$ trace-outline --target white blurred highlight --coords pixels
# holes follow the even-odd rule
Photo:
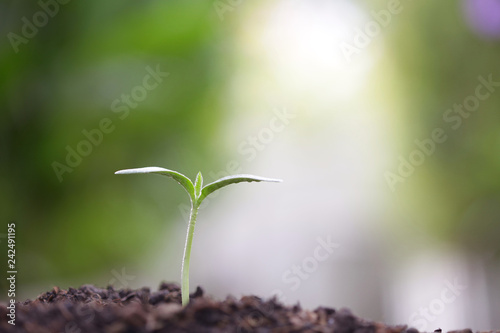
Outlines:
[[[391,80],[391,69],[381,64],[384,55],[383,32],[349,64],[343,56],[339,43],[352,41],[354,30],[364,25],[371,16],[351,1],[272,1],[236,8],[245,12],[235,34],[236,68],[226,107],[234,112],[221,139],[242,167],[241,172],[284,179],[283,184],[246,184],[230,187],[209,203],[209,207],[200,212],[193,248],[191,286],[202,285],[213,296],[253,294],[268,298],[279,289],[289,305],[299,301],[304,307],[313,309],[318,306],[349,307],[359,316],[392,324],[407,324],[411,313],[434,299],[447,279],[464,277],[470,287],[443,311],[443,315],[428,325],[428,330],[434,329],[433,325],[456,325],[451,328],[463,328],[473,323],[487,329],[489,317],[473,319],[474,312],[466,312],[481,299],[470,296],[472,290],[484,295],[484,276],[465,274],[468,261],[458,255],[454,257],[430,245],[422,255],[406,257],[393,245],[405,242],[391,240],[389,219],[404,220],[401,216],[394,217],[394,200],[383,178],[390,158],[398,155],[393,152],[397,128],[398,102],[395,97],[396,83]],[[293,290],[283,279],[283,273],[312,256],[318,237],[329,235],[340,246]],[[289,109],[297,115],[261,149],[256,150],[257,157],[253,160],[238,152],[238,145],[267,126],[276,107]],[[428,239],[422,234],[407,229],[408,241],[424,245]],[[391,90],[391,98],[379,98]]]

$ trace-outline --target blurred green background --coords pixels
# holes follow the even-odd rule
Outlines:
[[[9,31],[22,36],[22,17],[31,17],[42,9],[37,2],[8,2],[2,3],[1,92],[1,154],[2,158],[1,199],[2,223],[13,221],[17,222],[20,271],[18,283],[49,280],[62,276],[82,283],[80,276],[107,269],[112,263],[139,260],[147,250],[147,244],[164,241],[158,235],[165,234],[173,217],[178,216],[177,206],[186,199],[182,190],[173,186],[171,191],[154,179],[125,179],[112,175],[117,169],[151,165],[165,166],[182,172],[191,177],[199,171],[211,170],[223,154],[217,143],[219,121],[228,111],[221,107],[221,90],[227,83],[228,57],[231,51],[230,42],[223,36],[228,27],[221,26],[209,2],[153,1],[72,2],[59,6],[59,12],[26,43],[19,44],[17,54],[6,36]],[[62,170],[59,179],[53,163],[58,162],[66,166],[67,146],[76,151],[80,142],[87,139],[82,132],[96,130],[104,118],[110,119],[112,131],[96,137],[90,154],[73,168]],[[113,112],[112,103],[124,94],[130,95],[134,87],[142,86],[144,77],[148,74],[147,67],[170,73],[155,89],[147,91],[147,97],[130,107],[122,102],[116,106],[127,107],[128,111]],[[155,210],[156,202],[161,202],[162,210]]]
[[[332,169],[314,158],[301,158],[311,151],[305,143],[323,130],[333,135],[323,142],[332,142],[343,118],[358,107],[364,110],[356,121],[359,134],[377,124],[383,138],[372,162],[360,164],[360,169],[372,171],[377,190],[374,197],[388,197],[386,222],[374,222],[403,259],[422,249],[445,243],[466,258],[487,258],[484,270],[498,269],[500,225],[500,92],[495,91],[454,130],[443,119],[444,112],[474,93],[480,76],[500,82],[500,22],[498,0],[397,1],[399,10],[350,60],[342,52],[341,43],[355,44],[356,35],[381,11],[390,8],[390,1],[255,1],[70,1],[66,4],[50,1],[3,1],[0,5],[0,118],[0,178],[1,244],[4,251],[6,224],[15,221],[17,229],[18,286],[30,286],[22,295],[31,298],[54,285],[105,284],[110,280],[110,268],[137,266],[166,242],[180,248],[184,238],[180,204],[188,203],[184,191],[172,182],[151,176],[121,177],[112,175],[118,169],[155,165],[179,171],[192,178],[199,170],[205,174],[226,168],[227,161],[238,156],[238,143],[247,133],[258,132],[251,121],[280,101],[286,100],[287,106],[301,114],[289,136],[278,143],[306,166],[313,165],[328,178]],[[416,149],[415,140],[426,140],[435,128],[443,128],[448,138],[403,182],[390,191],[385,173],[397,171],[400,156],[406,158]],[[111,130],[90,147],[90,153],[58,176],[53,163],[67,164],[68,147],[75,150],[87,138],[83,132],[98,129],[103,119],[109,119]],[[145,77],[153,70],[170,73],[153,89],[142,89]],[[40,11],[53,13],[34,32],[24,26]],[[134,105],[114,101],[135,92],[139,98]],[[315,145],[317,156],[331,153],[326,145]],[[425,236],[427,243],[407,241],[417,234]],[[297,181],[308,182],[300,172],[289,174]],[[357,146],[350,140],[338,142],[346,149]],[[248,164],[245,173],[267,169]],[[174,268],[161,267],[175,276],[180,271]],[[278,161],[271,156],[262,164],[270,165]],[[344,10],[327,16],[332,7]],[[264,176],[281,176],[276,169]],[[24,39],[23,29],[32,35]],[[356,179],[356,168],[349,176]]]

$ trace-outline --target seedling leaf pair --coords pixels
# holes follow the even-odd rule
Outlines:
[[[198,173],[194,184],[187,176],[175,171],[158,167],[143,167],[145,168],[126,169],[115,172],[115,174],[141,174],[154,173],[170,177],[182,185],[190,197],[191,203],[191,210],[186,240],[182,265],[182,271],[181,275],[182,281],[181,291],[182,297],[182,304],[185,305],[189,302],[189,270],[190,256],[194,231],[198,210],[201,203],[206,197],[215,191],[228,185],[243,182],[280,182],[283,180],[262,177],[244,174],[224,177],[203,187],[203,178],[201,172]]]

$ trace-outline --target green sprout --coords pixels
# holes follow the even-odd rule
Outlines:
[[[189,271],[191,251],[194,229],[199,208],[203,200],[210,194],[219,189],[228,185],[243,182],[281,182],[282,180],[243,174],[224,177],[203,187],[203,178],[201,172],[198,173],[194,185],[190,179],[178,172],[171,170],[158,167],[145,167],[140,168],[121,170],[114,173],[117,174],[141,174],[154,173],[170,177],[179,183],[187,192],[190,198],[191,204],[191,208],[182,264],[181,276],[182,282],[181,289],[182,303],[183,307],[189,303]]]

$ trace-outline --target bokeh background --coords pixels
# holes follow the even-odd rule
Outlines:
[[[114,176],[117,169],[156,165],[179,171],[192,178],[201,170],[207,183],[229,173],[247,173],[285,179],[281,184],[235,185],[210,198],[199,216],[191,264],[191,286],[201,285],[216,298],[254,294],[267,298],[277,293],[283,302],[313,308],[318,306],[349,307],[359,316],[392,324],[405,323],[424,330],[465,328],[488,329],[500,328],[500,90],[500,0],[386,1],[323,0],[219,1],[41,1],[0,1],[0,173],[0,194],[2,267],[7,260],[6,238],[7,223],[16,222],[18,300],[33,298],[56,285],[65,288],[88,283],[133,288],[179,280],[186,225],[187,195],[174,181],[156,175]],[[6,300],[5,268],[1,269],[1,300]],[[443,142],[428,143],[436,129],[442,131]],[[334,243],[329,252],[323,248],[320,261],[316,249],[326,242]],[[92,144],[85,133],[94,133]]]

